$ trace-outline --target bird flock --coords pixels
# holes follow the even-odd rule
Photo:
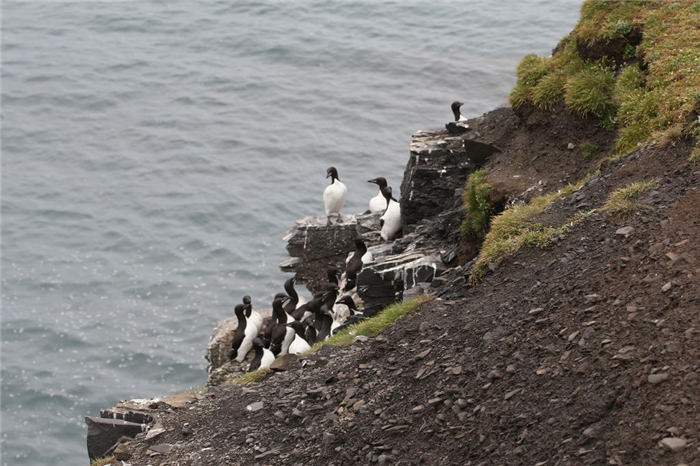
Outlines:
[[[237,326],[232,345],[231,361],[244,362],[250,351],[254,351],[254,356],[248,371],[269,368],[276,358],[288,354],[297,354],[310,350],[311,346],[330,337],[344,324],[364,317],[358,306],[362,301],[357,292],[357,277],[363,265],[374,260],[363,239],[359,237],[355,239],[355,252],[346,262],[344,272],[335,266],[328,266],[327,271],[328,282],[308,301],[299,295],[295,289],[295,278],[288,279],[284,285],[285,292],[275,294],[272,305],[272,314],[266,325],[260,313],[253,309],[250,296],[244,296],[241,303],[235,306]],[[401,229],[400,203],[393,197],[392,190],[385,178],[379,177],[368,181],[378,186],[379,193],[369,201],[370,213],[382,213],[380,218],[381,238],[385,241],[392,241]],[[328,226],[332,226],[331,217],[336,215],[338,223],[342,223],[342,212],[348,193],[347,187],[340,181],[337,168],[329,167],[326,178],[331,178],[331,182],[324,191],[323,196]]]

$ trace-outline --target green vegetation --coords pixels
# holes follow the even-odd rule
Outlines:
[[[517,68],[517,82],[509,100],[515,109],[530,104],[542,110],[550,110],[559,102],[581,117],[598,117],[600,127],[610,130],[617,124],[619,130],[616,146],[617,155],[622,155],[642,145],[672,143],[687,135],[687,120],[694,111],[700,111],[700,46],[700,2],[693,0],[670,1],[666,2],[586,0],[582,5],[579,23],[571,34],[561,41],[558,52],[549,59],[528,54]],[[641,43],[637,46],[627,42],[620,57],[606,57],[594,62],[582,59],[577,46],[603,50],[611,41],[629,40],[633,37],[641,37]],[[635,62],[618,69],[611,59],[638,60],[644,67]]]
[[[700,146],[696,146],[692,152],[688,159],[688,162],[693,163],[700,161]]]
[[[595,116],[600,117],[606,117],[614,115],[616,107],[612,97],[615,82],[615,78],[612,70],[602,65],[587,67],[572,76],[566,81],[565,90],[565,103],[568,108],[581,117]]]
[[[316,343],[306,355],[317,351],[321,348],[328,345],[333,346],[342,346],[351,344],[355,337],[360,336],[366,336],[372,338],[377,336],[384,331],[392,324],[402,317],[412,314],[423,304],[429,301],[430,297],[424,296],[407,301],[393,304],[377,315],[371,318],[364,320],[341,331],[324,341]],[[231,383],[231,384],[242,385],[259,382],[272,375],[273,371],[269,369],[262,369],[253,372],[249,372]]]
[[[111,456],[107,457],[93,459],[90,463],[90,466],[104,466],[114,462],[116,462],[116,458],[114,456]]]
[[[486,236],[477,261],[472,270],[469,279],[470,284],[477,284],[481,279],[486,269],[491,262],[497,264],[523,247],[544,247],[549,244],[554,237],[563,234],[572,226],[587,218],[592,212],[578,215],[564,225],[557,227],[544,227],[539,223],[534,222],[535,218],[544,212],[547,207],[558,199],[570,195],[581,187],[595,175],[593,173],[575,185],[569,185],[560,191],[537,197],[531,200],[529,204],[515,206],[505,211],[492,219],[490,231]]]
[[[233,383],[237,385],[246,385],[259,382],[269,377],[274,372],[269,368],[267,369],[261,369],[251,372],[247,373],[238,379]]]
[[[488,172],[485,170],[480,170],[471,174],[467,181],[466,188],[463,194],[463,203],[465,211],[465,218],[462,225],[462,232],[464,236],[473,239],[481,238],[488,229],[490,220],[494,213],[494,208],[491,202],[491,196],[492,186],[483,180]]]
[[[391,325],[402,317],[415,313],[422,305],[431,299],[426,296],[422,296],[406,301],[393,304],[377,315],[368,319],[364,320],[341,331],[324,341],[316,343],[309,352],[309,354],[317,351],[324,346],[342,346],[351,344],[354,338],[358,336],[364,336],[372,338],[376,337],[384,331]]]
[[[595,155],[598,151],[598,146],[594,144],[589,142],[584,142],[586,143],[581,144],[580,149],[584,160],[588,160]]]
[[[641,194],[652,190],[658,187],[657,181],[642,181],[633,183],[623,188],[618,189],[611,194],[602,208],[603,211],[608,211],[612,216],[622,217],[629,216],[645,207],[647,207],[636,200]]]

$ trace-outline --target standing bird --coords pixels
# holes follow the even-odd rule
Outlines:
[[[242,363],[253,345],[253,339],[257,337],[258,331],[256,327],[248,322],[246,315],[246,310],[249,305],[239,304],[235,306],[235,313],[237,318],[238,324],[232,345],[232,353],[230,359],[235,360]]]
[[[311,347],[305,339],[304,331],[304,327],[301,322],[296,321],[283,325],[279,325],[275,327],[271,344],[270,349],[277,357],[282,356],[289,353],[296,354],[308,351]]]
[[[401,216],[400,205],[392,196],[392,187],[387,187],[381,190],[386,200],[387,206],[384,214],[380,217],[381,233],[381,237],[386,241],[393,240],[395,236],[401,229]]]
[[[357,274],[361,271],[363,264],[363,258],[367,252],[367,248],[363,240],[359,237],[355,239],[355,244],[356,250],[352,257],[347,261],[346,268],[346,275],[345,273],[346,281],[344,291],[352,290],[356,286]],[[386,206],[386,200],[384,202]]]
[[[284,310],[290,315],[298,306],[303,305],[306,301],[305,299],[300,297],[294,288],[295,276],[285,281],[284,288],[289,298],[289,302],[285,306]]]
[[[255,356],[249,367],[249,372],[251,372],[260,369],[264,369],[269,368],[272,363],[275,359],[275,355],[268,349],[263,346],[263,341],[256,337],[253,341],[253,347],[255,352]]]
[[[376,213],[383,212],[386,208],[386,201],[383,195],[381,190],[386,187],[387,187],[387,183],[386,179],[382,177],[379,177],[368,181],[369,183],[373,183],[379,186],[379,190],[378,194],[374,197],[370,199],[369,204],[369,209],[371,213]]]
[[[469,120],[465,117],[461,115],[460,107],[464,104],[463,103],[456,101],[451,104],[451,108],[454,115],[455,121],[466,121]]]
[[[326,178],[331,177],[333,182],[325,189],[323,196],[325,208],[328,220],[327,225],[331,226],[331,214],[338,214],[338,223],[342,223],[341,212],[347,197],[348,191],[346,186],[339,180],[337,171],[335,167],[331,167],[327,169],[327,174]]]
[[[242,301],[246,308],[246,316],[248,324],[252,325],[256,328],[258,333],[262,330],[263,326],[263,318],[261,314],[254,310],[253,311],[251,297],[247,295],[243,297]]]
[[[353,299],[350,295],[346,295],[337,300],[333,308],[332,316],[333,320],[331,328],[331,335],[334,334],[336,329],[346,322],[348,318],[356,315],[363,316],[363,314],[357,308]]]
[[[278,324],[285,324],[292,321],[293,317],[284,311],[284,303],[289,297],[282,293],[278,293],[274,298],[273,303],[273,311],[263,336],[263,343],[267,346],[269,346],[275,326]]]

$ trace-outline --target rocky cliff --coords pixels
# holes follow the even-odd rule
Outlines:
[[[635,121],[626,119],[611,129],[607,120],[619,114],[628,119],[627,99],[601,114],[580,114],[574,94],[541,106],[542,96],[533,90],[548,76],[564,79],[564,91],[604,65],[614,79],[624,79],[625,67],[637,66],[646,79],[644,92],[666,92],[655,79],[658,61],[638,35],[654,38],[661,18],[667,23],[695,7],[693,1],[643,4],[586,2],[580,26],[549,61],[574,51],[584,65],[554,74],[545,58],[537,74],[521,67],[514,102],[467,122],[469,129],[449,123],[445,129],[414,134],[401,194],[404,236],[389,245],[376,245],[378,261],[368,268],[361,284],[369,301],[374,293],[388,302],[426,293],[431,299],[376,338],[358,337],[348,346],[326,346],[311,355],[292,359],[260,383],[215,386],[176,405],[163,402],[104,416],[153,426],[120,447],[132,465],[317,464],[558,464],[659,465],[700,464],[700,168],[697,162],[697,107],[682,116],[682,131],[670,134],[675,119],[652,140],[642,140],[630,151],[626,142]],[[284,265],[301,272],[305,261],[341,262],[348,251],[307,251],[310,236],[371,234],[360,217],[338,230],[327,230],[308,219],[295,227],[288,238],[290,254],[298,259]],[[463,195],[466,182],[477,194],[477,207],[492,217],[485,230],[474,229],[475,213]],[[599,39],[588,28],[591,18],[597,19]],[[602,64],[596,61],[606,49],[613,58]],[[639,48],[633,57],[619,40]],[[474,170],[488,173],[475,186]]]

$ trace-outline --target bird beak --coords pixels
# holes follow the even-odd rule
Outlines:
[[[371,179],[373,180],[368,180],[368,183],[372,183],[377,184],[377,180],[375,179]]]

